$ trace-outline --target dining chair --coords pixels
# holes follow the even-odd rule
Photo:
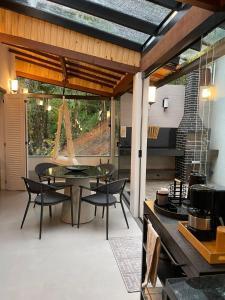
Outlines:
[[[45,171],[50,168],[56,167],[59,165],[52,163],[40,163],[35,166],[35,172],[38,176],[40,182],[46,182],[55,188],[55,190],[60,190],[71,186],[71,184],[69,184],[64,181],[60,182],[56,182],[55,179],[45,175]]]
[[[101,185],[103,185],[113,180],[114,178],[115,172],[116,174],[116,169],[114,165],[109,163],[110,162],[103,164],[100,160],[100,164],[96,166],[98,167],[97,168],[102,171],[100,172],[103,173],[104,171],[105,175],[103,176],[97,176],[95,180],[96,181],[90,181],[90,187],[91,189],[95,189]],[[97,213],[97,206],[95,206],[95,217]],[[102,215],[102,219],[104,216],[104,208],[103,206]],[[113,205],[116,207],[116,204]]]
[[[113,179],[113,175],[115,175],[116,169],[114,165],[109,163],[105,163],[105,164],[100,163],[97,167],[101,172],[102,174],[104,171],[105,175],[103,176],[97,176],[95,180],[90,182],[90,186],[93,190],[94,189],[99,186],[107,183]]]
[[[29,209],[30,203],[34,202],[37,205],[41,206],[40,218],[39,235],[39,239],[41,239],[42,232],[43,214],[43,208],[48,205],[49,209],[50,217],[52,216],[51,207],[54,205],[68,201],[72,202],[71,203],[71,220],[72,226],[74,225],[73,220],[73,211],[72,190],[72,186],[70,192],[70,196],[66,195],[56,192],[56,189],[51,185],[49,185],[39,182],[23,177],[22,178],[24,181],[28,194],[28,201],[20,228],[22,229]],[[36,195],[33,201],[32,200],[32,194]]]
[[[78,219],[77,228],[79,228],[82,202],[84,202],[88,203],[97,207],[98,206],[105,207],[106,209],[106,239],[108,240],[109,215],[109,207],[117,203],[121,204],[122,211],[126,222],[127,227],[129,230],[129,226],[122,200],[123,191],[126,183],[127,179],[122,179],[114,181],[101,185],[94,189],[88,188],[90,187],[80,186],[80,195],[78,213]],[[82,196],[83,189],[87,189],[88,190],[93,191],[96,193],[86,196]],[[120,195],[119,196],[119,201],[117,201],[116,194]]]

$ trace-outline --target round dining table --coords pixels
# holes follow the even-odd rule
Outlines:
[[[54,178],[56,182],[58,181],[65,180],[65,182],[72,185],[72,193],[74,216],[74,224],[77,224],[78,218],[78,209],[80,193],[80,185],[90,188],[90,179],[103,178],[107,175],[109,171],[105,167],[97,166],[77,165],[75,166],[69,166],[71,167],[63,166],[58,166],[47,169],[45,173],[45,176]],[[84,202],[82,204],[82,209],[80,219],[80,223],[86,223],[92,221],[94,217],[94,206]],[[69,201],[63,203],[62,209],[61,220],[66,223],[71,223],[71,209]],[[83,193],[82,196],[86,196],[91,194],[90,190],[83,189]],[[70,188],[65,188],[64,193],[68,195],[70,194]]]

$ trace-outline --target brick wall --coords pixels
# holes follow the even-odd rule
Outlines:
[[[188,74],[187,79],[187,84],[185,88],[185,96],[184,111],[184,115],[178,128],[177,135],[176,145],[178,149],[184,150],[184,157],[176,157],[176,176],[180,179],[184,181],[188,181],[189,176],[192,169],[193,168],[192,161],[201,161],[201,164],[205,162],[207,158],[208,138],[208,130],[203,127],[203,123],[198,113],[199,109],[199,84],[200,78],[198,69]]]

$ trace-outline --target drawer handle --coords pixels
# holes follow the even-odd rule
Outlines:
[[[161,245],[164,250],[170,259],[173,265],[178,266],[176,267],[181,267],[187,265],[185,264],[180,264],[176,262],[176,261],[167,248],[163,242],[161,240]]]

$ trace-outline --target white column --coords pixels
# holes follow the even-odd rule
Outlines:
[[[140,169],[140,164],[139,151],[141,148],[141,140],[142,106],[142,100],[143,86],[142,73],[140,72],[135,74],[133,80],[133,96],[132,119],[132,130],[131,153],[131,172],[130,176],[131,180],[130,187],[130,211],[134,217],[138,217],[139,211],[139,197]]]
[[[141,160],[140,181],[140,216],[144,215],[143,214],[143,205],[145,200],[146,190],[146,184],[147,154],[147,145],[148,125],[148,120],[149,106],[148,102],[149,86],[149,77],[145,79],[144,80],[143,85],[143,89],[142,110],[142,129],[141,142],[142,156]]]
[[[111,101],[111,113],[110,117],[111,127],[111,163],[114,164],[115,164],[115,128],[116,112],[115,100],[112,96]]]

